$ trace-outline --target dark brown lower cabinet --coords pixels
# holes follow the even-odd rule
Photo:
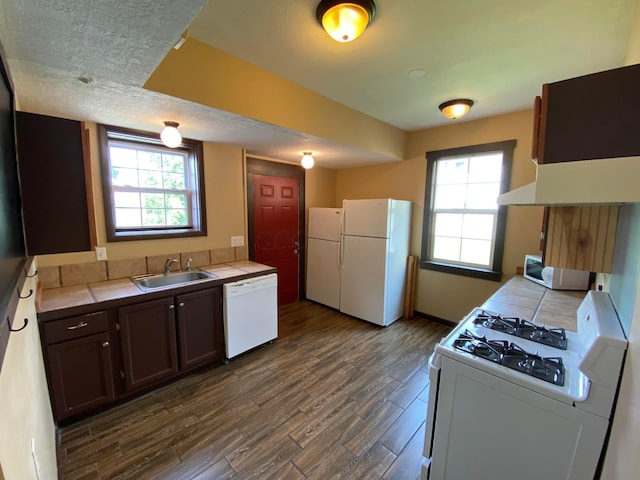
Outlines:
[[[220,287],[182,295],[176,297],[178,325],[178,337],[180,364],[180,369],[185,370],[218,360],[222,359],[224,355],[222,312],[221,308],[222,300]]]
[[[96,410],[117,400],[136,395],[199,367],[224,359],[224,346],[222,310],[222,286],[211,288],[72,317],[43,322],[40,327],[51,398],[56,421],[70,421],[73,417]]]
[[[115,400],[111,352],[108,332],[104,332],[79,338],[48,346],[46,350],[50,371],[50,385],[56,418],[60,420],[109,403]]]
[[[174,297],[169,297],[161,299],[120,308],[118,314],[123,365],[122,373],[127,391],[138,389],[162,380],[176,374],[178,370]]]

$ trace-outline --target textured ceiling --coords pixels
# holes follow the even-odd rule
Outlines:
[[[251,154],[296,161],[301,150],[321,150],[327,153],[316,164],[331,167],[388,161],[384,156],[142,89],[144,83],[186,29],[195,38],[357,110],[408,131],[449,123],[437,110],[438,103],[456,97],[470,97],[477,103],[465,120],[529,108],[541,84],[623,65],[636,0],[541,0],[523,3],[503,0],[468,1],[464,0],[377,0],[378,12],[371,26],[358,40],[348,44],[337,44],[324,33],[314,18],[316,0],[184,0],[179,2],[167,0],[0,0],[0,38],[15,86],[21,110],[157,131],[163,120],[178,120],[184,136],[242,146]],[[410,71],[423,68],[425,76],[411,79]]]

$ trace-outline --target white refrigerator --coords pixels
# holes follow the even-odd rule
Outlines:
[[[402,316],[407,259],[409,252],[411,217],[411,202],[392,199],[377,199],[373,200],[344,200],[341,253],[340,312],[383,326],[387,326]]]
[[[314,207],[309,209],[309,220],[307,246],[306,297],[309,299],[336,309],[340,308],[340,240],[343,208],[320,208]]]

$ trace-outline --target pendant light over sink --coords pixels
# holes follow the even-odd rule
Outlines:
[[[355,39],[362,34],[372,20],[375,14],[376,6],[374,0],[354,0],[350,1],[330,0],[322,0],[318,5],[316,11],[316,16],[318,21],[329,35],[335,40],[342,43],[349,42]]]
[[[182,141],[182,137],[178,129],[179,123],[170,121],[164,121],[165,126],[160,135],[161,140],[167,147],[171,148],[175,148],[179,146]]]

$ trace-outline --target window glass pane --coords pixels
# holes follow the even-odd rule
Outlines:
[[[121,208],[115,208],[115,219],[116,227],[118,228],[137,227],[141,226],[141,210],[137,209]]]
[[[493,153],[486,155],[478,155],[474,156],[470,159],[469,170],[469,183],[494,182],[499,182],[501,177],[502,167],[502,153]]]
[[[158,188],[162,188],[162,173],[158,172],[145,170],[140,170],[140,186],[143,187]]]
[[[161,193],[141,193],[142,201],[142,207],[149,209],[161,209],[165,208],[164,199],[164,195]]]
[[[437,213],[435,219],[435,236],[462,237],[463,227],[462,229],[463,221],[463,214],[449,214]]]
[[[163,154],[162,156],[163,168],[165,172],[185,174],[185,160],[184,156]]]
[[[440,260],[459,261],[461,240],[459,239],[448,237],[441,237],[437,236],[434,238],[433,259]]]
[[[127,207],[140,208],[140,194],[137,192],[120,192],[116,191],[114,194],[114,203],[116,207]]]
[[[466,214],[464,217],[462,236],[469,239],[481,239],[490,240],[493,238],[494,228],[494,215]]]
[[[436,190],[435,200],[434,203],[435,209],[464,209],[466,189],[466,184],[461,185],[448,185],[438,186]]]
[[[500,187],[500,183],[481,183],[477,184],[469,184],[467,189],[466,208],[470,209],[497,210],[498,207],[497,202],[497,198],[499,194]]]
[[[125,186],[138,187],[138,174],[137,170],[126,168],[112,167],[111,172],[112,184],[118,186]]]
[[[142,213],[142,218],[143,226],[161,226],[166,225],[165,214],[165,209],[145,209]]]
[[[149,151],[139,150],[138,153],[138,168],[141,169],[147,170],[162,171],[162,155],[157,152],[153,152]]]
[[[165,173],[163,176],[164,180],[163,184],[165,189],[181,189],[181,190],[185,189],[185,177],[181,174]]]
[[[136,168],[137,164],[136,151],[128,148],[117,147],[111,146],[109,150],[111,165],[113,167],[123,167]]]
[[[465,263],[487,266],[490,266],[491,250],[492,242],[490,241],[483,240],[463,239],[461,251],[460,260]]]
[[[185,194],[165,194],[165,203],[168,208],[180,209],[184,209],[187,205],[187,199]]]
[[[466,158],[453,159],[441,160],[437,162],[436,175],[436,185],[448,184],[466,183],[467,179],[468,164]]]
[[[167,224],[173,226],[177,226],[188,225],[188,219],[186,210],[177,210],[173,209],[171,210],[167,210]]]

